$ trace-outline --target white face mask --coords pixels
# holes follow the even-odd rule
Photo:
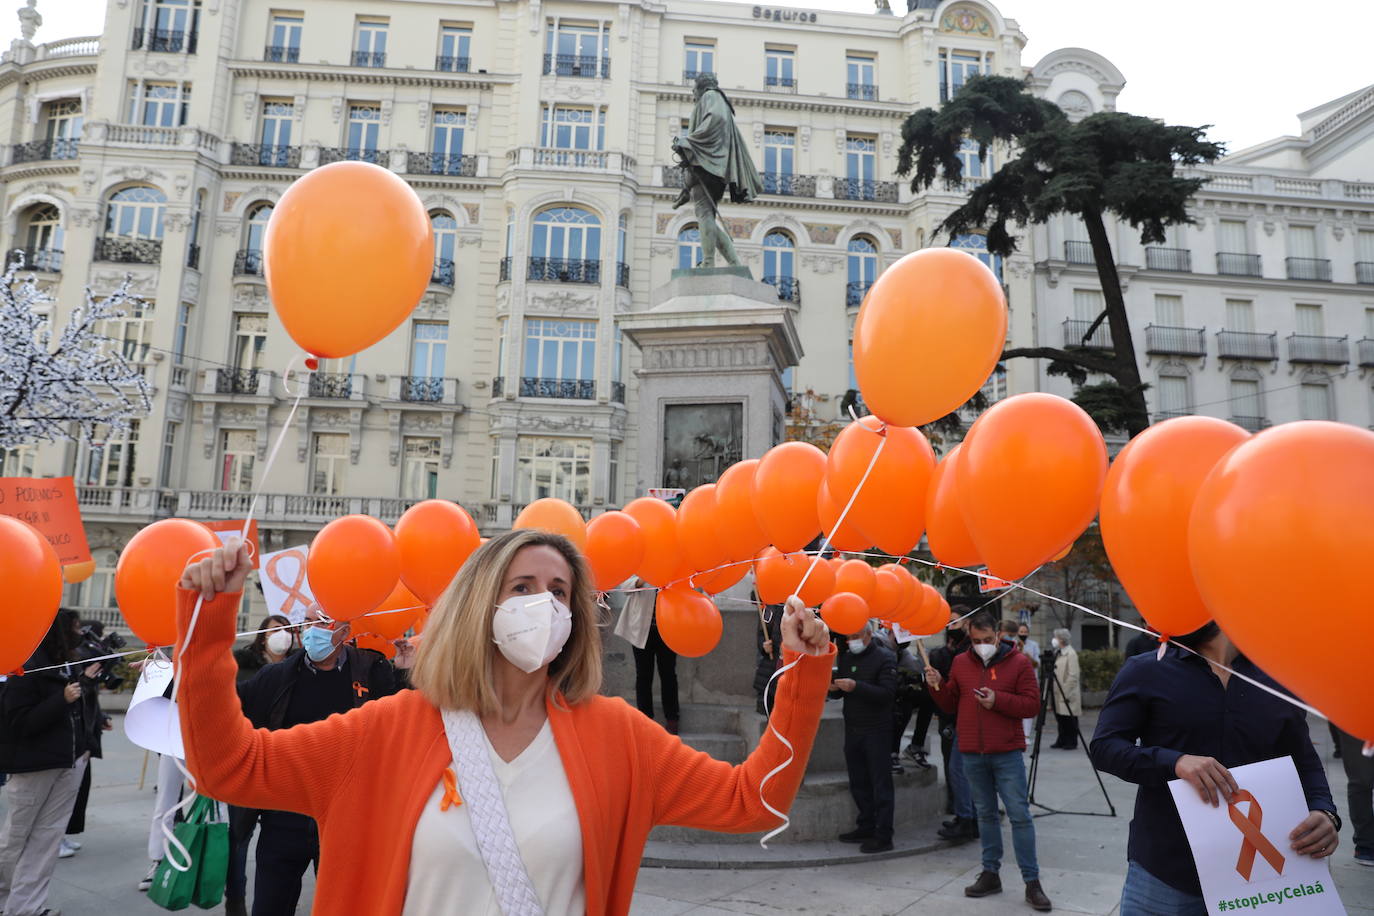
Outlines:
[[[571,612],[567,606],[547,592],[537,594],[513,596],[498,605],[492,621],[493,640],[507,660],[526,673],[532,673],[551,662],[561,652],[571,633]]]
[[[1057,637],[1052,639],[1052,647],[1056,649],[1061,648],[1061,641]]]
[[[286,630],[276,630],[267,634],[266,641],[266,646],[268,650],[274,654],[279,655],[285,654],[291,648],[292,642],[292,637]]]
[[[853,654],[860,654],[864,652],[867,647],[862,639],[849,639],[847,642],[849,652]]]
[[[985,665],[990,661],[997,651],[998,646],[994,644],[975,644],[972,648],[983,661]]]

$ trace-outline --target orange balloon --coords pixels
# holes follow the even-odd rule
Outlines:
[[[680,586],[660,590],[656,600],[656,624],[664,643],[677,654],[688,657],[700,657],[714,649],[719,642],[723,628],[723,622],[719,611],[711,600],[687,587]]]
[[[353,626],[354,632],[374,635],[388,641],[401,638],[426,609],[422,601],[399,581],[391,593],[374,610],[355,619]]]
[[[455,503],[441,499],[430,499],[415,504],[402,515],[395,525],[394,531],[401,564],[400,581],[427,605],[435,605],[463,563],[478,548],[480,541],[477,525],[468,513]]]
[[[769,544],[769,538],[763,531],[754,507],[754,476],[759,463],[759,459],[748,459],[733,464],[722,473],[716,483],[717,516],[719,524],[718,536],[724,545],[728,557],[733,560],[745,560],[754,558],[759,551]]]
[[[864,536],[885,552],[897,556],[905,555],[919,543],[924,530],[926,494],[936,463],[934,452],[920,430],[888,426],[879,433],[882,423],[870,415],[847,425],[835,440],[827,456],[826,479],[830,494],[839,508],[843,508],[862,480],[865,484],[854,501],[849,518]],[[881,443],[882,449],[875,462],[872,457]]]
[[[873,414],[893,426],[914,427],[934,421],[956,410],[978,391],[994,371],[1007,337],[1007,310],[1003,289],[989,268],[972,255],[952,248],[926,248],[906,255],[878,276],[858,314],[853,331],[853,366],[864,401]]]
[[[803,554],[793,554],[788,557],[789,562],[799,569],[805,581],[799,578],[799,586],[798,597],[809,607],[817,607],[836,591],[836,581],[832,567],[823,560],[816,561],[808,578],[806,574],[813,562],[813,558]]]
[[[1046,562],[1085,531],[1096,514],[1108,466],[1106,446],[1100,430],[1084,410],[1070,400],[1046,393],[1027,393],[998,402],[976,420],[961,445],[961,454],[956,464],[958,501],[977,549],[992,574],[1009,581],[1020,580]]]
[[[829,544],[831,548],[844,551],[863,551],[870,545],[869,539],[854,525],[852,518],[847,518],[837,530],[836,525],[843,507],[832,499],[827,482],[823,479],[817,491],[817,509],[823,533],[829,538]]]
[[[651,585],[662,587],[678,578],[682,559],[680,555],[676,527],[676,514],[672,506],[665,501],[654,497],[641,497],[632,501],[622,509],[639,523],[645,539],[645,554],[638,571],[640,577]]]
[[[528,504],[518,515],[512,526],[513,529],[537,529],[566,536],[581,551],[585,550],[586,542],[586,524],[580,512],[573,506],[562,499],[545,497]]]
[[[362,634],[356,637],[355,642],[358,648],[369,649],[379,652],[389,659],[395,658],[397,648],[387,639],[374,634]]]
[[[96,562],[92,559],[85,561],[62,566],[62,578],[64,582],[71,584],[83,582],[92,576],[96,568]]]
[[[376,608],[392,593],[401,571],[400,554],[392,530],[376,519],[365,515],[348,515],[330,522],[316,534],[307,553],[307,576],[315,599],[326,615],[338,621],[349,621]]]
[[[1169,637],[1192,632],[1213,618],[1194,582],[1187,546],[1189,515],[1202,482],[1225,454],[1249,438],[1249,434],[1234,424],[1209,416],[1185,416],[1157,423],[1132,439],[1119,453],[1107,473],[1101,504],[1100,526],[1103,543],[1113,568],[1139,611],[1155,630]]]
[[[741,561],[733,561],[728,565],[711,572],[698,572],[691,575],[688,583],[691,587],[699,588],[710,595],[717,595],[741,581],[750,570],[752,564]]]
[[[7,515],[0,515],[0,580],[4,585],[0,598],[0,673],[9,674],[17,671],[35,651],[53,622],[61,600],[62,586],[62,569],[56,552],[45,537],[25,522]]]
[[[907,593],[903,589],[902,579],[898,578],[898,574],[888,569],[879,569],[874,572],[875,581],[872,606],[874,613],[885,619],[891,619],[891,615],[899,608]]]
[[[981,565],[979,553],[966,524],[960,504],[959,481],[955,470],[963,443],[953,448],[937,465],[927,492],[926,512],[928,545],[932,554],[943,564],[954,567],[969,568]]]
[[[923,598],[918,614],[913,617],[912,632],[924,636],[939,633],[948,626],[950,611],[947,602],[937,589],[927,583],[920,583],[920,588]]]
[[[773,547],[766,547],[758,555],[753,565],[755,577],[755,587],[759,600],[766,604],[782,604],[795,592],[805,570],[789,562],[789,558]]]
[[[897,578],[901,592],[896,608],[891,613],[891,619],[910,630],[909,623],[919,611],[924,596],[920,589],[920,582],[902,565],[893,563],[883,565],[879,570],[889,572]]]
[[[646,549],[644,533],[637,521],[625,512],[611,511],[593,518],[586,526],[586,544],[584,551],[593,573],[595,589],[605,592],[632,577],[643,561]]]
[[[688,492],[677,509],[676,520],[679,547],[686,561],[695,570],[708,571],[724,565],[730,558],[719,536],[720,526],[717,515],[716,484],[704,484]]]
[[[1355,651],[1372,618],[1366,576],[1374,546],[1374,433],[1351,425],[1322,421],[1297,421],[1267,429],[1234,448],[1219,461],[1198,490],[1188,526],[1188,551],[1197,587],[1220,627],[1249,659],[1351,735],[1374,742],[1374,715],[1369,671],[1354,655],[1343,660],[1338,646]],[[1331,574],[1321,577],[1320,609],[1315,612],[1312,577],[1294,574],[1299,558]],[[1294,637],[1294,628],[1317,613],[1323,635]]]
[[[114,582],[115,597],[123,618],[137,637],[149,646],[172,646],[177,640],[176,608],[176,589],[185,568],[192,558],[220,547],[221,543],[215,534],[199,522],[176,518],[155,522],[138,531],[123,549],[117,561]]]
[[[773,447],[760,460],[754,479],[754,506],[763,530],[778,549],[785,552],[800,550],[820,533],[820,522],[817,507],[817,490],[825,475],[825,454],[815,446],[802,441],[789,441]]]
[[[843,636],[850,636],[860,631],[872,615],[867,602],[861,597],[852,593],[840,591],[834,594],[823,603],[820,609],[820,615],[831,631]]]
[[[434,247],[430,218],[416,193],[404,180],[384,167],[350,160],[313,169],[292,183],[274,208],[264,237],[264,270],[269,296],[289,336],[315,357],[336,358],[352,355],[383,339],[405,321],[426,290],[433,272]]]
[[[835,578],[835,591],[855,594],[864,600],[865,604],[872,605],[876,586],[876,578],[872,567],[860,559],[846,560],[841,564]]]

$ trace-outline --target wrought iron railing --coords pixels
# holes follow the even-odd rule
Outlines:
[[[353,395],[353,376],[348,373],[315,372],[310,376],[309,391],[309,397],[325,399],[350,399]]]
[[[851,99],[873,101],[878,98],[878,87],[872,83],[851,83],[847,83],[847,97]]]
[[[256,394],[259,386],[260,371],[256,369],[230,368],[219,368],[216,374],[216,394]]]
[[[799,279],[790,276],[771,275],[762,277],[763,282],[774,286],[777,291],[779,300],[800,304],[801,298],[801,289]]]
[[[834,195],[836,199],[897,203],[899,198],[897,182],[850,178],[835,178],[834,183]]]
[[[455,265],[453,259],[439,258],[435,260],[431,279],[431,283],[451,288],[455,285]]]
[[[610,62],[608,57],[598,57],[593,55],[544,54],[543,74],[584,78],[609,78]]]
[[[1364,285],[1374,284],[1374,261],[1359,261],[1354,264],[1356,283]]]
[[[242,166],[256,166],[300,168],[301,151],[299,146],[259,144],[233,143],[231,149],[231,165]]]
[[[1331,263],[1329,259],[1289,257],[1285,260],[1288,279],[1327,282],[1331,282]]]
[[[17,164],[36,161],[69,160],[77,158],[79,149],[79,138],[58,138],[31,141],[26,143],[16,144],[12,147],[11,164]]]
[[[554,147],[537,147],[532,149],[532,164],[536,167],[569,168],[578,169],[606,169],[611,161],[609,152],[602,150],[569,149]]]
[[[629,287],[630,268],[628,264],[623,262],[617,262],[616,269],[616,285],[620,287],[628,289]]]
[[[187,258],[187,267],[195,269],[199,269],[200,249],[199,245],[192,243],[188,245]]]
[[[331,148],[325,147],[320,149],[320,165],[341,161],[361,161],[374,164],[385,165],[390,156],[387,150],[355,148]]]
[[[414,174],[446,175],[464,177],[475,177],[477,166],[477,157],[470,155],[454,155],[430,152],[409,152],[407,156],[407,172]]]
[[[470,58],[465,56],[460,56],[438,55],[435,60],[435,70],[445,72],[460,72],[465,73],[469,71],[470,62]]]
[[[263,255],[261,249],[244,249],[236,252],[233,270],[234,276],[263,276]]]
[[[786,91],[795,92],[797,88],[797,80],[792,77],[765,76],[765,87],[771,89],[780,89]]]
[[[512,258],[508,256],[501,258],[499,265],[499,282],[505,282],[511,280],[511,266]]]
[[[1363,338],[1357,342],[1357,359],[1358,365],[1362,368],[1374,368],[1374,339],[1368,338]]]
[[[11,250],[7,259],[9,264],[19,263],[23,271],[31,271],[55,273],[60,273],[63,259],[63,251],[59,249],[45,248],[23,248]]]
[[[596,284],[600,282],[600,261],[584,259],[559,259],[540,257],[529,257],[527,279],[534,281]]]
[[[1252,433],[1256,433],[1271,426],[1272,422],[1268,418],[1261,416],[1239,415],[1232,415],[1229,421]]]
[[[1147,246],[1145,252],[1147,269],[1177,272],[1191,272],[1191,258],[1189,249],[1170,248]]]
[[[775,194],[785,196],[816,197],[816,177],[812,175],[803,175],[766,172],[761,175],[764,193]]]
[[[1218,356],[1222,358],[1268,360],[1277,360],[1277,350],[1276,333],[1239,332],[1222,330],[1217,333]]]
[[[1349,354],[1348,337],[1291,334],[1288,338],[1289,361],[1296,362],[1337,365],[1343,365],[1349,362]]]
[[[162,241],[157,239],[140,239],[117,237],[100,237],[95,240],[94,260],[107,262],[124,263],[158,264],[161,257]]]
[[[1065,261],[1072,264],[1085,264],[1090,265],[1095,263],[1091,242],[1075,240],[1066,240],[1064,244],[1065,254]]]
[[[593,400],[597,397],[595,381],[590,379],[569,379],[521,377],[520,381],[519,396],[539,398],[557,398],[583,400]]]
[[[1223,275],[1262,277],[1261,256],[1257,254],[1226,252],[1217,252],[1217,273]]]
[[[268,62],[275,62],[298,63],[300,50],[298,46],[279,46],[267,45],[264,52],[264,60]]]
[[[354,50],[351,57],[351,62],[353,67],[374,68],[382,68],[386,66],[386,52],[377,52]]]
[[[1112,349],[1113,345],[1110,329],[1105,321],[1100,324],[1093,330],[1091,335],[1087,335],[1088,329],[1095,323],[1091,320],[1079,319],[1065,319],[1063,323],[1063,339],[1065,348]]]
[[[1147,353],[1165,355],[1206,356],[1204,329],[1194,328],[1146,325]]]
[[[626,388],[625,383],[618,381],[611,381],[611,389],[610,400],[612,403],[625,404]]]
[[[408,376],[403,379],[401,390],[401,397],[403,401],[414,402],[429,402],[433,403],[442,402],[444,395],[444,379],[440,377]]]
[[[845,300],[846,308],[856,308],[862,305],[863,300],[872,285],[870,281],[850,281],[846,283]]]
[[[504,376],[497,376],[493,378],[492,385],[492,395],[494,398],[503,396],[504,390]]]
[[[188,53],[195,53],[197,49],[197,33],[193,31],[189,33],[183,30],[145,29],[141,27],[133,29],[132,50],[145,50],[155,52],[167,52],[178,53],[184,50]]]

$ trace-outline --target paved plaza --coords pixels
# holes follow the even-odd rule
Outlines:
[[[806,913],[845,916],[928,913],[996,915],[1031,912],[1021,899],[1021,886],[1013,863],[1003,864],[1004,894],[976,901],[962,897],[962,890],[978,873],[978,847],[975,843],[899,859],[800,869],[710,870],[647,868],[640,875],[632,914],[643,916]],[[113,916],[160,912],[134,886],[147,868],[145,845],[157,760],[150,760],[143,790],[138,788],[144,753],[126,742],[118,716],[115,731],[106,734],[106,759],[95,762],[94,781],[83,848],[75,857],[58,862],[50,903],[68,916]],[[1036,819],[1042,881],[1058,913],[1115,914],[1125,865],[1125,845],[1133,788],[1111,777],[1104,777],[1119,817],[1052,815]],[[1044,749],[1036,800],[1063,810],[1106,812],[1106,806],[1083,753]],[[1349,913],[1374,915],[1374,870],[1353,865],[1348,826],[1332,867],[1335,880]],[[1313,729],[1340,807],[1345,808],[1345,779],[1339,761],[1332,760],[1325,726]],[[309,877],[300,912],[308,912],[311,885]],[[1085,732],[1096,722],[1094,710],[1084,718]],[[905,825],[909,830],[932,830],[934,825]]]

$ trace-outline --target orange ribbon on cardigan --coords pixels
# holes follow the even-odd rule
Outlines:
[[[1249,882],[1257,851],[1281,876],[1286,859],[1260,831],[1262,819],[1262,808],[1252,794],[1245,790],[1235,792],[1228,804],[1230,818],[1244,838],[1236,868],[1241,877]],[[1237,804],[1248,801],[1250,805],[1248,817],[1239,811]]]
[[[451,805],[461,805],[462,801],[457,789],[455,773],[452,768],[446,768],[441,775],[444,790],[440,800],[440,811],[446,811]]]

